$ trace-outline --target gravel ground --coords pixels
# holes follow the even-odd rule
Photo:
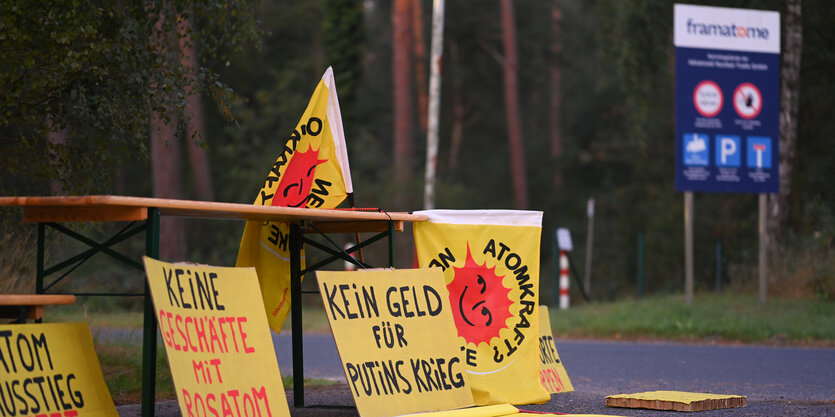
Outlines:
[[[681,414],[690,414],[665,411],[613,408],[605,406],[605,396],[601,395],[575,391],[575,392],[554,395],[548,403],[540,405],[519,406],[520,409],[540,412],[586,414],[644,417],[662,417]],[[720,410],[705,411],[694,414],[700,417],[731,416],[736,417],[759,416],[785,416],[808,417],[835,416],[835,402],[822,402],[779,400],[749,401],[748,407]],[[341,385],[305,388],[305,402],[311,406],[304,408],[290,408],[290,412],[293,417],[322,417],[326,416],[351,417],[359,415],[353,405],[353,400],[347,385]],[[159,401],[156,406],[156,417],[181,417],[176,401]],[[140,408],[139,404],[117,406],[120,417],[140,417]],[[288,405],[293,403],[292,390],[287,390]]]

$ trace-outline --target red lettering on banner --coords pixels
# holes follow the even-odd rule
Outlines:
[[[218,333],[215,327],[215,320],[213,316],[209,325],[209,329],[211,345],[211,349],[212,353],[215,353],[215,343],[218,347],[222,352],[223,351]]]
[[[558,373],[553,369],[540,369],[540,377],[542,385],[548,387],[549,391],[557,392],[561,392],[565,391],[565,387]]]
[[[209,345],[206,333],[205,327],[205,323],[203,319],[199,320],[195,320],[195,327],[197,335],[198,342],[201,352],[205,352],[209,351]],[[205,349],[203,348],[205,344]]]
[[[165,344],[177,351],[201,353],[255,353],[255,348],[247,344],[248,334],[244,326],[249,320],[246,316],[225,317],[203,316],[185,316],[160,310],[158,319],[160,331]]]
[[[284,292],[283,292],[281,301],[280,302],[276,308],[272,311],[272,316],[275,317],[277,316],[281,308],[283,307],[286,302],[287,298],[287,294],[288,288],[285,288]]]
[[[215,368],[217,375],[218,381],[219,383],[223,383],[222,377],[220,372],[220,368],[219,368],[221,361],[218,357],[209,361],[210,364],[215,366]]]
[[[159,314],[158,320],[160,333],[163,335],[164,343],[168,346],[172,346],[170,337],[164,327],[165,322],[164,321],[166,315],[164,310],[160,309]]]
[[[240,408],[238,402],[239,391],[237,390],[228,390],[227,395],[233,399],[235,405],[236,413],[237,411],[237,416],[240,416]]]
[[[224,349],[223,350],[228,353],[228,346],[226,340],[226,333],[224,332],[223,325],[225,318],[221,317],[217,319],[218,323],[218,327],[220,331],[220,335],[223,341],[223,345]]]
[[[259,388],[251,387],[245,391],[233,390],[204,393],[190,392],[186,389],[182,389],[182,395],[185,406],[184,417],[272,417],[272,414],[265,386],[260,386]],[[220,413],[217,407],[218,397],[220,401]],[[76,416],[63,416],[67,417],[78,417]],[[43,415],[38,417],[47,417]]]
[[[177,314],[176,316],[175,314],[175,324],[178,332],[183,340],[187,340],[187,337],[185,331],[184,333],[182,329],[179,324],[183,322],[183,318],[181,315]],[[188,349],[186,345],[182,350],[187,351]]]
[[[226,395],[222,395],[221,398],[223,417],[230,416],[235,416],[232,412],[231,407],[229,403]]]
[[[191,398],[188,391],[186,389],[182,389],[183,397],[183,399],[188,417],[194,417],[193,413],[192,412],[192,403]]]
[[[268,399],[266,393],[265,387],[261,386],[260,390],[256,390],[256,388],[252,387],[252,394],[256,404],[256,408],[258,411],[258,416],[263,417],[261,413],[261,409],[258,405],[258,400],[261,399],[263,400],[267,413],[267,417],[272,417]]]
[[[254,353],[255,349],[246,345],[246,339],[247,335],[245,331],[243,330],[242,323],[246,323],[247,319],[246,317],[238,317],[236,321],[237,321],[239,331],[241,336],[242,344],[244,348],[244,353]]]
[[[179,351],[182,347],[174,341],[174,332],[171,324],[171,320],[173,316],[174,315],[170,312],[166,312],[166,317],[168,325],[168,331],[171,339],[173,343],[173,346],[176,351]]]
[[[212,403],[216,401],[216,396],[211,393],[206,395],[206,398],[207,408],[215,417],[219,417],[219,415],[215,407],[213,407]]]
[[[47,413],[37,414],[32,417],[77,417],[78,415],[78,411],[76,410],[68,410],[61,413],[62,412],[57,412],[46,414]],[[22,416],[20,417],[24,417],[26,416]]]
[[[193,325],[195,321],[193,317],[189,316],[185,318],[185,324],[184,326],[186,330],[186,338],[188,349],[189,347],[192,352],[198,352],[198,349],[196,345],[192,343],[191,338],[191,334],[189,331],[189,323],[190,321]],[[196,325],[194,325],[195,330],[196,333]]]
[[[235,353],[239,352],[239,350],[237,342],[237,338],[235,337],[234,330],[233,326],[236,321],[234,317],[221,317],[217,319],[221,331],[221,335],[223,339],[225,349],[228,353],[229,351],[226,340],[227,336],[225,331],[224,333],[223,326],[225,324],[229,324],[230,330],[231,330],[232,340],[235,347]]]

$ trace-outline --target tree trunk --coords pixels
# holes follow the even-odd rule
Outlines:
[[[392,63],[393,83],[394,140],[393,156],[396,182],[401,189],[408,184],[411,179],[411,162],[413,141],[412,137],[413,129],[412,121],[413,109],[412,82],[411,23],[411,0],[395,0],[392,10],[393,44],[393,59]]]
[[[151,160],[153,196],[158,198],[177,199],[183,198],[183,191],[181,174],[180,147],[175,131],[176,121],[166,122],[162,119],[160,114],[154,114],[152,123],[151,140]],[[185,226],[182,219],[166,216],[160,219],[160,258],[165,260],[182,261],[186,260],[187,250],[185,235]]]
[[[785,226],[788,220],[789,198],[791,191],[793,169],[798,126],[798,116],[800,85],[800,68],[802,52],[802,35],[801,0],[787,0],[787,4],[784,23],[784,40],[782,56],[781,81],[781,96],[779,124],[780,131],[779,148],[779,194],[770,194],[768,208],[768,235],[772,250],[777,248],[776,244],[783,238]]]
[[[512,4],[512,0],[501,0],[501,17],[503,40],[505,56],[504,61],[504,83],[506,114],[510,155],[510,164],[515,206],[519,209],[528,209],[528,198],[526,186],[525,159],[521,128],[517,70],[518,64],[516,41],[516,31]]]
[[[167,123],[162,114],[155,112],[152,117],[150,148],[151,157],[152,195],[158,198],[178,199],[183,197],[182,174],[180,147],[176,133],[177,120],[173,117]],[[185,233],[185,226],[182,219],[168,216],[160,218],[160,259],[182,261],[186,260],[187,252]],[[163,49],[173,47],[173,34],[164,33],[162,15],[156,24],[156,47]],[[157,90],[154,85],[151,90],[158,94]]]
[[[417,93],[417,109],[419,129],[422,134],[425,134],[427,130],[428,110],[428,90],[426,78],[426,69],[425,65],[426,57],[426,51],[423,30],[422,8],[420,0],[411,0],[412,6],[412,28],[415,75],[415,86]]]
[[[554,0],[551,6],[552,27],[553,33],[552,33],[550,65],[549,76],[549,131],[552,162],[554,169],[554,188],[560,188],[563,183],[562,171],[557,161],[562,151],[562,141],[560,129],[560,106],[561,74],[560,61],[562,45],[561,44],[562,38],[560,26],[562,15],[558,0]]]
[[[191,31],[191,18],[186,18],[179,21],[179,42],[181,63],[187,70],[185,75],[187,79],[185,91],[187,98],[186,142],[189,160],[194,186],[195,197],[199,200],[214,201],[209,159],[207,150],[201,145],[207,142],[202,104],[199,92],[198,67],[199,69],[197,49],[190,35]]]
[[[52,160],[52,164],[55,170],[55,176],[50,182],[51,195],[59,196],[67,194],[64,188],[65,175],[63,162],[60,160],[60,156],[54,152],[50,152],[50,157]],[[52,126],[52,117],[47,113],[47,123],[50,129],[47,135],[47,140],[51,147],[58,148],[66,145],[69,135],[69,130],[66,128],[62,129],[58,129]]]
[[[450,46],[451,80],[452,106],[452,119],[451,138],[449,156],[449,175],[455,175],[458,166],[460,151],[463,142],[464,118],[464,108],[462,96],[463,95],[460,77],[460,69],[459,50],[457,42],[451,41],[449,45]]]

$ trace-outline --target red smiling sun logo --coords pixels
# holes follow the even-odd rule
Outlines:
[[[510,290],[502,284],[502,277],[496,275],[495,268],[487,268],[485,263],[479,266],[473,258],[468,243],[466,261],[464,266],[460,268],[454,267],[454,278],[447,286],[449,293],[454,319],[459,335],[465,339],[467,343],[472,343],[477,345],[481,343],[489,343],[493,337],[498,337],[500,330],[507,327],[505,321],[512,316],[509,310],[512,303],[508,297]]]
[[[312,148],[305,152],[296,152],[290,160],[286,169],[277,187],[275,195],[272,200],[272,206],[293,207],[302,207],[307,203],[315,177],[316,166],[328,161],[318,159],[319,150],[313,150]]]

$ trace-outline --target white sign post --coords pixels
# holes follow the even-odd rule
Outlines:
[[[591,276],[593,241],[594,209],[594,199],[590,197],[587,201],[587,232],[584,278],[584,288],[588,296],[591,297],[590,284]]]

